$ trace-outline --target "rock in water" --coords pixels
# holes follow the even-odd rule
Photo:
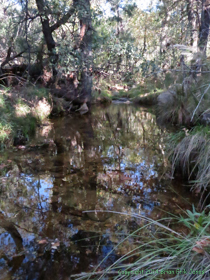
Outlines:
[[[79,111],[81,115],[82,115],[88,112],[89,111],[88,107],[86,103],[83,103],[79,109],[76,111]]]
[[[209,110],[205,112],[201,115],[201,123],[204,125],[210,125],[210,110]]]

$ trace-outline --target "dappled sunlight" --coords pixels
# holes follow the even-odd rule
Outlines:
[[[46,123],[48,124],[44,124],[41,128],[40,126],[38,134],[40,138],[41,135],[43,138],[47,138],[48,137],[50,133],[53,128],[52,124],[50,123]]]
[[[17,117],[20,117],[27,116],[28,113],[30,113],[30,109],[27,105],[23,104],[18,104],[16,105],[15,106],[15,113]]]
[[[33,109],[33,113],[36,117],[42,121],[47,118],[50,114],[52,110],[52,106],[49,103],[44,97],[41,101],[40,99],[36,105],[35,103],[35,108]]]

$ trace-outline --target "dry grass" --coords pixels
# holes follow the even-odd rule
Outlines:
[[[187,218],[179,217],[172,217],[156,221],[141,215],[136,214],[132,214],[132,217],[144,220],[144,225],[128,236],[123,240],[106,256],[104,260],[115,250],[117,250],[119,246],[123,246],[127,239],[134,241],[135,248],[121,256],[111,265],[104,270],[101,270],[100,266],[103,262],[99,263],[93,272],[71,275],[72,279],[83,280],[93,279],[96,280],[102,279],[125,280],[149,279],[147,280],[157,279],[161,280],[165,279],[194,280],[209,279],[210,271],[209,257],[210,249],[209,229],[210,223],[209,218],[202,213],[187,211]],[[192,230],[188,236],[173,230],[165,225],[163,225],[169,221],[180,224],[180,232],[184,224]],[[201,223],[200,227],[194,225],[197,220],[196,216],[204,218],[205,223]],[[128,215],[130,214],[114,212],[118,214]]]
[[[160,123],[165,123],[169,122],[173,124],[178,124],[180,125],[185,124],[189,125],[191,117],[191,113],[196,106],[196,104],[195,99],[193,95],[188,95],[182,85],[175,85],[167,91],[163,93],[166,96],[163,96],[163,100],[160,99],[161,95],[158,99],[158,107],[157,111],[158,119]]]
[[[157,112],[159,121],[161,123],[165,123],[169,122],[174,124],[183,125],[194,125],[199,120],[202,113],[209,108],[210,104],[210,78],[206,81],[207,77],[202,77],[195,80],[190,76],[185,78],[181,84],[177,84],[173,85],[170,89],[159,96],[158,101],[158,108]]]
[[[178,143],[174,138],[170,144],[170,150],[172,150],[171,155],[173,170],[174,171],[177,169],[181,170],[188,178],[193,185],[193,186],[197,191],[206,190],[206,188],[210,186],[210,131],[208,127],[198,126],[189,132],[185,131],[186,134]]]

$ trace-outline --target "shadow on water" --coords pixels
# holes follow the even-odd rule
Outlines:
[[[184,209],[189,208],[192,199],[179,182],[172,182],[163,177],[163,173],[168,164],[164,153],[165,139],[166,132],[161,131],[156,124],[155,115],[142,108],[138,108],[128,105],[112,105],[107,108],[95,108],[91,115],[75,116],[70,116],[53,120],[48,124],[38,130],[36,136],[24,150],[15,150],[0,155],[0,195],[1,220],[0,225],[0,279],[68,279],[72,274],[89,271],[98,264],[101,269],[105,268],[131,249],[133,245],[131,240],[114,250],[112,249],[130,233],[142,225],[144,221],[131,217],[134,213],[159,219],[169,213],[180,214],[180,207]],[[116,214],[112,212],[98,212],[94,210],[107,210],[119,212],[126,212],[128,216]],[[106,261],[100,263],[107,256]]]

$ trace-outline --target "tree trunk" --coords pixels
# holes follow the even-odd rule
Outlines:
[[[49,21],[48,15],[46,11],[46,7],[44,1],[45,0],[36,0],[36,2],[40,17],[42,25],[42,29],[47,46],[49,53],[50,59],[51,65],[52,63],[53,76],[55,77],[57,74],[56,66],[59,57],[55,49],[56,44],[52,35],[53,30],[54,31],[62,25],[65,24],[74,12],[75,10],[74,6],[71,6],[67,13],[66,14],[62,16],[62,18],[57,21],[54,25],[50,26]]]
[[[194,0],[187,0],[187,6],[188,24],[190,36],[190,45],[194,47],[197,47],[198,43],[198,39],[196,26],[196,18],[194,10],[195,9],[195,5]]]
[[[56,45],[53,37],[52,34],[49,22],[49,20],[48,16],[46,12],[45,5],[43,0],[36,0],[37,7],[39,12],[42,25],[42,29],[47,46],[49,52],[50,60],[51,64],[52,62],[53,76],[55,76],[57,75],[56,64],[58,60],[58,53],[57,55],[55,49],[55,45]]]
[[[92,23],[90,7],[90,1],[88,0],[75,0],[74,3],[77,8],[79,20],[80,20],[80,39],[79,46],[81,58],[80,71],[80,76],[78,88],[78,99],[80,103],[82,103],[86,102],[89,104],[91,99],[92,83]]]
[[[199,33],[199,41],[198,45],[199,49],[204,55],[205,57],[206,53],[206,50],[208,39],[210,23],[210,0],[202,0],[202,8],[201,19],[201,23]]]

